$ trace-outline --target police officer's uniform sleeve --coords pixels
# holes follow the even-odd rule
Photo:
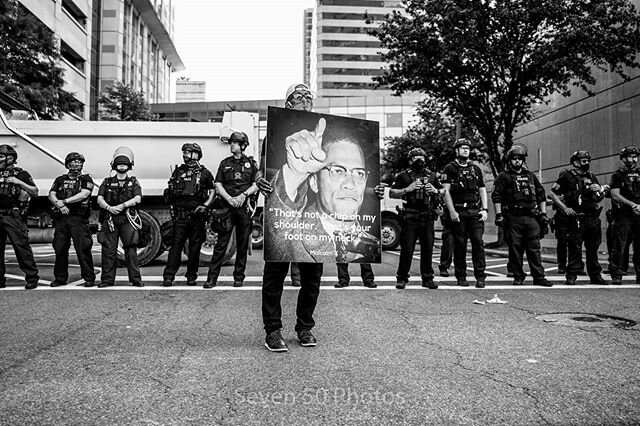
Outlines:
[[[561,172],[557,180],[552,186],[551,191],[558,195],[561,195],[565,193],[567,189],[568,183],[568,176],[569,171],[565,171]]]
[[[138,180],[136,178],[133,185],[133,196],[141,196],[142,198],[142,188]]]
[[[500,173],[496,178],[491,196],[491,199],[494,204],[503,203],[504,190],[506,186],[507,182],[507,173]]]
[[[623,174],[618,171],[617,171],[612,174],[610,181],[610,185],[609,185],[611,189],[621,189],[623,186]]]
[[[22,170],[17,174],[16,178],[20,180],[31,186],[35,186],[35,184],[31,176],[27,171],[23,170]]]
[[[57,192],[60,185],[59,184],[59,183],[62,178],[62,176],[59,176],[55,178],[53,183],[49,191],[50,192]]]
[[[219,165],[215,179],[215,182],[220,183],[224,183],[225,179],[224,178],[224,174],[225,160],[222,160]]]
[[[214,188],[214,179],[212,174],[209,170],[205,168],[202,173],[202,187],[205,189],[209,190]]]
[[[81,189],[86,189],[92,192],[95,185],[93,180],[91,176],[87,174],[88,175],[82,175],[80,179],[81,181]]]
[[[484,178],[482,171],[479,166],[478,166],[474,164],[474,165],[471,166],[474,167],[476,171],[476,173],[478,177],[478,187],[480,188],[485,187]]]
[[[531,174],[533,178],[536,196],[536,202],[540,203],[541,202],[546,201],[546,193],[544,188],[537,177],[534,173],[531,173]]]
[[[400,172],[396,177],[392,185],[393,190],[394,189],[403,189],[407,187],[411,184],[411,179],[407,172]]]
[[[98,192],[98,196],[100,196],[104,197],[106,193],[106,186],[107,178],[104,178],[99,188]]]
[[[441,179],[440,179],[443,184],[451,184],[454,180],[457,175],[457,169],[451,163],[444,167],[444,168],[441,174]]]

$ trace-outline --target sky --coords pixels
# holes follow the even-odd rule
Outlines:
[[[303,10],[315,6],[315,0],[175,0],[174,44],[187,70],[172,74],[172,82],[182,75],[194,81],[206,81],[206,101],[283,99],[288,86],[303,80]]]

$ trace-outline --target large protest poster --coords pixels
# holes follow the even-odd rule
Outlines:
[[[380,224],[380,203],[372,188],[379,183],[379,122],[279,108],[269,106],[267,125],[266,156],[267,177],[274,190],[266,197],[264,211],[265,226],[264,261],[328,263],[381,263]]]

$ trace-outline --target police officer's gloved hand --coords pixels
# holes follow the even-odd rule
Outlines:
[[[273,189],[269,181],[262,177],[261,177],[256,180],[256,186],[257,184],[259,190],[265,195],[270,193],[274,190]]]
[[[501,227],[504,226],[505,218],[504,220],[504,215],[501,213],[497,213],[495,219],[495,224],[497,227]]]
[[[201,205],[195,208],[194,212],[197,215],[203,215],[207,213],[208,211],[208,210],[207,206],[203,205]]]

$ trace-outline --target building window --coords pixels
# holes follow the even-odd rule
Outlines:
[[[322,75],[341,75],[372,76],[378,76],[383,74],[384,70],[382,69],[361,69],[339,68],[322,68],[320,70]]]
[[[380,55],[352,55],[330,54],[322,54],[321,58],[324,61],[359,61],[378,62],[382,62]]]
[[[83,57],[76,52],[68,45],[63,41],[61,41],[60,52],[61,55],[65,60],[82,73],[84,74],[85,61]]]
[[[66,0],[62,0],[61,5],[62,9],[74,20],[84,29],[86,29],[87,20],[87,16],[72,2],[74,1]]]
[[[321,33],[332,33],[355,34],[368,34],[372,30],[371,28],[355,27],[345,27],[325,26],[321,26]]]
[[[363,41],[341,40],[322,40],[321,47],[344,47],[367,48],[381,48],[380,42],[376,41]]]
[[[402,127],[402,113],[387,113],[386,116],[386,127]]]
[[[378,14],[369,14],[365,17],[365,13],[347,13],[327,12],[321,13],[322,19],[343,20],[359,20],[363,21],[367,18],[377,20],[384,20],[386,17],[386,15]]]

